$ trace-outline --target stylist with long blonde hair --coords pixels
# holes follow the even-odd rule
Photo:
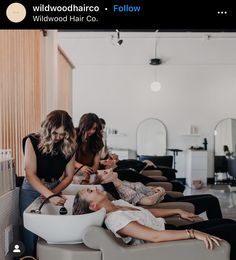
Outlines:
[[[74,170],[76,143],[76,135],[72,120],[72,119],[66,111],[60,110],[55,110],[48,114],[45,120],[42,122],[40,131],[38,133],[30,134],[23,139],[24,162],[25,168],[25,176],[20,194],[20,211],[22,217],[23,211],[40,195],[46,198],[54,194],[59,193],[64,189],[72,182]],[[25,255],[31,256],[35,256],[35,249],[37,236],[24,228],[23,233],[23,238],[26,249]],[[62,205],[66,202],[64,197],[52,197],[49,201],[55,205]]]

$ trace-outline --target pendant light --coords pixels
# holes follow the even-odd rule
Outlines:
[[[155,47],[154,51],[155,55],[154,58],[151,59],[149,64],[155,66],[160,65],[161,63],[161,59],[157,58],[157,34],[158,30],[156,30],[155,33]],[[153,82],[151,83],[150,87],[151,91],[156,92],[160,91],[161,87],[161,83],[157,80],[157,72],[155,69],[155,78]]]
[[[160,82],[156,81],[153,81],[150,86],[151,90],[151,91],[156,92],[160,91],[161,87],[161,86]]]

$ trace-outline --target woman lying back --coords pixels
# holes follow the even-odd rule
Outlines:
[[[139,182],[131,182],[119,179],[118,173],[110,169],[106,170],[98,170],[96,175],[90,175],[90,184],[97,184],[108,185],[103,188],[110,193],[112,192],[112,196],[116,199],[122,199],[132,204],[136,205],[136,204],[148,206],[154,205],[160,202],[188,202],[193,204],[195,209],[195,214],[200,214],[206,212],[208,219],[222,218],[222,214],[218,198],[210,194],[191,195],[187,196],[177,197],[173,197],[167,193],[167,195],[165,191],[162,187],[154,186],[156,187],[146,186]],[[76,175],[73,180],[74,183],[78,183]],[[115,184],[112,186],[109,184],[111,183]],[[107,188],[109,185],[109,191]]]
[[[118,174],[111,169],[106,169],[108,170],[98,170],[96,175],[95,182],[103,184],[111,182],[113,183],[121,199],[122,199],[132,204],[137,205],[135,204],[144,205],[153,205],[163,200],[165,193],[166,193],[164,188],[156,186],[157,187],[147,186],[144,185],[140,182],[133,182],[123,181],[118,178]]]
[[[163,217],[178,215],[184,219],[190,220],[197,216],[195,215],[179,209],[144,209],[140,207],[134,206],[122,200],[114,201],[109,200],[105,191],[101,191],[95,188],[85,188],[77,193],[74,201],[73,210],[73,214],[84,214],[105,208],[106,212],[105,223],[108,229],[112,231],[116,236],[121,238],[125,243],[132,244],[138,244],[146,242],[155,242],[174,241],[188,239],[195,239],[202,240],[208,249],[212,249],[216,246],[220,246],[221,239],[224,239],[231,244],[231,260],[236,259],[236,241],[234,238],[236,230],[236,221],[224,219],[216,220],[210,220],[177,227],[173,225],[167,225]]]

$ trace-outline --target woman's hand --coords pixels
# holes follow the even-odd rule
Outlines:
[[[45,201],[44,200],[47,198],[41,194],[39,197],[41,203]]]
[[[219,239],[221,238],[202,232],[197,230],[192,230],[194,234],[194,236],[196,239],[204,241],[206,248],[211,250],[215,248],[214,247],[215,245],[220,246],[220,243],[219,242],[223,239]]]
[[[192,213],[182,210],[179,211],[180,218],[185,219],[190,221],[194,221],[195,218],[199,216]]]
[[[49,200],[52,204],[58,206],[56,205],[61,205],[62,207],[65,203],[67,199],[68,198],[63,197],[65,196],[58,197],[60,196],[56,196],[49,199]]]
[[[86,177],[88,175],[92,174],[93,173],[93,169],[90,167],[86,165],[85,165],[78,171],[82,172],[82,174]]]
[[[152,161],[148,160],[143,160],[144,164],[145,162],[146,164],[145,168],[150,167],[152,167],[157,168],[157,167]]]
[[[157,186],[159,187],[148,186],[152,189],[150,190],[152,190],[156,193],[160,194],[161,195],[165,195],[166,193],[165,189],[162,187]]]

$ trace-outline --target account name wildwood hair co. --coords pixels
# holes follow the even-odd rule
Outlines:
[[[70,15],[62,16],[58,16],[52,17],[54,16],[47,16],[40,15],[36,16],[33,16],[33,21],[36,22],[96,22],[99,20],[95,17],[90,15],[84,16],[76,16]]]

